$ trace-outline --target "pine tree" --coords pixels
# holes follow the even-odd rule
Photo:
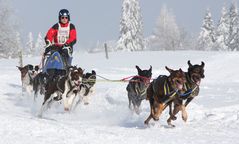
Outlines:
[[[120,23],[120,37],[117,43],[117,50],[130,51],[135,51],[144,50],[145,48],[145,44],[143,34],[143,27],[141,11],[138,0],[125,0],[123,1],[122,10],[122,15]]]
[[[39,31],[38,37],[35,44],[35,48],[36,52],[35,50],[35,55],[38,55],[39,57],[39,54],[43,53],[44,49],[45,43],[40,32]]]
[[[11,1],[0,0],[0,18],[1,16],[0,25],[0,57],[8,58],[9,57],[17,57],[18,55],[18,51],[19,47],[16,41],[17,39],[17,33],[16,35],[17,27],[16,19],[14,16],[14,12],[12,8],[10,7],[11,3]]]
[[[180,31],[175,19],[174,15],[169,12],[166,6],[162,6],[164,7],[161,9],[160,15],[157,21],[156,26],[156,27],[152,36],[149,41],[150,41],[152,50],[175,50],[179,48],[180,46],[180,35],[181,37]],[[183,37],[183,34],[182,35]]]
[[[239,35],[238,30],[239,32],[239,18],[238,14],[237,5],[235,1],[233,4],[232,2],[229,12],[229,34],[227,42],[228,44],[229,49],[233,51],[235,50],[239,50],[238,35]]]
[[[34,55],[35,49],[34,43],[33,36],[32,32],[29,32],[28,35],[28,40],[26,44],[26,46],[24,52],[26,55]]]
[[[23,49],[22,48],[22,44],[20,34],[18,31],[16,34],[16,43],[19,47],[18,52],[19,66],[22,67],[23,67],[23,57],[22,53]]]
[[[221,17],[218,24],[216,31],[216,39],[213,50],[228,51],[229,49],[228,50],[228,45],[227,40],[229,36],[229,16],[226,8],[225,5],[222,9],[221,13]]]
[[[213,22],[210,11],[208,10],[210,9],[208,9],[204,18],[202,28],[201,26],[201,31],[198,38],[198,42],[197,49],[200,50],[208,50],[206,51],[212,50],[214,45],[215,39],[215,31]]]

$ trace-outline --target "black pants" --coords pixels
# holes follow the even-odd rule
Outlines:
[[[62,57],[64,64],[66,67],[66,68],[70,66],[71,66],[71,56],[68,54],[72,54],[72,49],[68,48],[70,49],[64,49],[64,48],[60,50],[60,53]]]

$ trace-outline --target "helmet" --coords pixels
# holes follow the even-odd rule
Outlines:
[[[60,18],[63,16],[67,16],[69,21],[70,21],[70,14],[68,10],[66,9],[61,9],[59,12],[59,16],[58,17],[60,22]]]

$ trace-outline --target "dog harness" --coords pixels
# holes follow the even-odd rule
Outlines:
[[[172,91],[170,91],[170,88],[168,84],[167,80],[165,80],[164,85],[164,94],[166,97],[170,97],[163,103],[168,103],[170,101],[174,98],[176,94],[179,94],[178,89],[176,89]]]
[[[135,83],[136,81],[135,92],[138,94],[136,95],[142,96],[146,95],[147,90],[148,86],[148,85],[150,82],[150,78],[142,77],[143,76],[138,76],[135,78],[139,78],[139,81],[136,80]],[[143,81],[140,81],[141,80]]]
[[[186,77],[187,81],[190,81],[188,82],[186,82],[184,85],[184,87],[186,91],[184,94],[180,94],[180,98],[186,99],[187,98],[190,96],[191,96],[191,95],[198,87],[199,86],[195,84],[191,79],[190,79],[188,74],[186,74]],[[196,85],[194,86],[196,87],[192,88],[193,85],[188,84],[190,83],[194,84],[193,83]]]

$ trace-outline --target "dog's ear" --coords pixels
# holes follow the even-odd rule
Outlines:
[[[205,64],[202,60],[201,64],[201,68],[202,66],[204,69]]]
[[[184,73],[182,69],[180,67],[179,71],[180,73]]]
[[[35,71],[38,71],[39,70],[39,66],[37,64],[35,67]]]
[[[150,64],[150,68],[149,71],[152,72],[152,66]]]
[[[171,69],[166,66],[165,65],[166,70],[168,70],[170,74],[175,71]]]
[[[83,71],[81,67],[78,67],[78,71],[83,73]]]
[[[73,66],[68,66],[67,69],[68,71],[73,70]]]
[[[188,62],[189,67],[192,67],[193,66],[190,61],[189,59]]]
[[[96,74],[95,70],[92,70],[92,74],[95,75],[96,75]]]
[[[136,68],[138,72],[138,73],[142,71],[136,64]]]
[[[32,66],[34,65],[28,64],[27,67],[28,70],[33,70],[34,67]]]
[[[23,67],[17,66],[16,66],[20,71],[24,68]]]
[[[81,67],[78,67],[77,70],[81,76],[83,75],[83,71]]]

